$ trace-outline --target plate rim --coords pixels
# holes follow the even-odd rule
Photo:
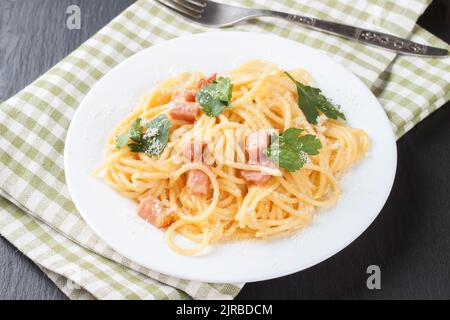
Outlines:
[[[73,116],[68,129],[64,146],[64,171],[66,182],[70,197],[81,217],[97,236],[115,251],[127,259],[141,266],[164,275],[192,281],[219,283],[233,283],[262,281],[281,277],[302,271],[310,268],[330,258],[340,252],[360,237],[366,231],[379,215],[385,205],[392,190],[397,170],[398,161],[398,157],[396,140],[391,123],[385,111],[378,100],[362,80],[346,67],[334,59],[330,54],[299,42],[268,33],[240,31],[215,31],[211,32],[204,32],[177,37],[169,40],[166,40],[137,52],[122,61],[111,69],[105,74],[91,87],[89,91],[83,98]],[[368,219],[362,228],[340,246],[321,255],[311,261],[300,268],[294,266],[287,268],[282,272],[268,272],[261,276],[245,275],[228,277],[227,275],[214,277],[214,279],[200,276],[188,276],[180,272],[168,272],[159,268],[151,267],[141,263],[130,257],[126,253],[112,245],[97,227],[91,223],[88,215],[80,210],[75,194],[72,189],[71,180],[67,170],[69,157],[68,144],[72,138],[74,124],[80,115],[80,108],[107,76],[114,72],[129,60],[145,54],[150,51],[181,39],[195,38],[213,35],[220,35],[223,34],[231,34],[272,38],[289,42],[301,47],[305,47],[309,50],[312,50],[319,55],[333,61],[333,63],[344,69],[353,79],[365,88],[367,92],[376,103],[378,108],[382,111],[384,120],[389,124],[391,138],[393,150],[392,169],[392,173],[389,179],[389,184],[378,205],[373,215]]]

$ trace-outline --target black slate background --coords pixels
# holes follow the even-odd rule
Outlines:
[[[393,190],[385,207],[377,219],[361,237],[338,254],[322,263],[302,272],[278,279],[247,284],[239,295],[239,299],[450,299],[450,104],[448,103],[398,141],[398,170]],[[76,48],[134,1],[125,0],[0,0],[0,102],[5,100],[19,91]],[[65,299],[65,295],[30,261],[0,236],[0,299]],[[418,22],[423,26],[449,43],[450,39],[450,5],[448,0],[435,0]],[[66,9],[71,4],[79,4],[82,14],[82,30],[69,30],[65,27]],[[382,289],[373,291],[366,288],[366,267],[373,264],[380,265]]]

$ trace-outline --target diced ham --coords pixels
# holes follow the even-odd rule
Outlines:
[[[195,102],[196,100],[196,95],[197,91],[195,90],[188,89],[175,93],[172,99],[172,100],[178,102]]]
[[[200,81],[199,79],[198,85],[197,85],[199,89],[200,89],[208,85],[208,83],[206,79],[201,79]]]
[[[210,84],[213,82],[217,80],[217,75],[219,74],[215,73],[213,75],[209,77],[207,81],[208,81],[209,85]]]
[[[270,180],[271,176],[272,175],[258,171],[250,171],[244,170],[240,172],[242,176],[247,182],[255,183],[254,184],[258,185],[262,185],[266,183]]]
[[[217,80],[217,72],[207,79],[200,79],[197,86],[198,86],[198,89],[200,89],[211,84],[215,81]]]
[[[204,195],[208,195],[210,193],[211,189],[211,185],[209,177],[203,171],[199,170],[191,170],[188,174],[187,185],[189,190],[191,194],[198,196]]]
[[[203,162],[204,160],[204,152],[207,145],[206,143],[197,141],[193,141],[187,145],[183,151],[183,155],[184,159],[188,162]]]
[[[269,159],[267,157],[264,152],[269,145],[270,131],[266,129],[262,129],[248,136],[246,143],[246,149],[248,153],[249,158],[248,163],[252,165],[257,165],[266,167],[275,168],[275,164]],[[247,182],[253,183],[258,185],[262,185],[266,183],[271,179],[271,175],[258,171],[254,171],[244,170],[240,172],[242,176]]]
[[[186,92],[185,90],[184,97],[187,102],[195,102],[196,100],[196,91],[192,90],[187,90]]]
[[[200,112],[200,108],[198,104],[197,103],[189,102],[174,102],[175,104],[173,108],[169,111],[169,114],[172,119],[186,122],[190,123],[194,123],[197,117],[199,116]]]
[[[192,170],[188,172],[187,185],[188,189],[190,193],[197,196],[206,195],[210,194],[211,189],[211,185],[209,177],[203,171],[199,170]],[[183,151],[183,156],[186,162],[198,162],[205,163],[206,161],[204,153],[207,147],[206,143],[198,141],[193,141],[187,145]]]
[[[172,224],[175,221],[176,215],[168,210],[163,204],[162,202],[155,197],[150,195],[142,200],[138,209],[138,215],[145,220],[159,228],[165,228]]]
[[[174,103],[174,106],[169,112],[170,117],[175,120],[183,121],[189,123],[194,123],[196,119],[199,115],[201,111],[200,106],[196,102],[196,98],[197,90],[187,89],[182,91],[175,93],[172,98],[172,102]],[[217,75],[215,74],[207,79],[202,79],[197,83],[198,90],[205,86],[210,84],[217,79]]]
[[[267,164],[268,159],[264,154],[264,150],[266,150],[269,144],[269,131],[265,129],[262,129],[248,136],[246,143],[246,147],[249,157],[249,164],[255,165],[258,164],[263,164],[260,162],[266,162]]]

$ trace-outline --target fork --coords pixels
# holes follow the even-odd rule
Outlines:
[[[194,22],[211,27],[224,27],[233,25],[245,20],[260,17],[276,17],[311,28],[323,31],[367,44],[402,53],[407,54],[423,56],[448,56],[448,51],[444,49],[428,46],[404,39],[388,34],[334,22],[322,20],[311,17],[296,15],[278,11],[245,8],[219,3],[208,0],[155,0],[160,4]]]

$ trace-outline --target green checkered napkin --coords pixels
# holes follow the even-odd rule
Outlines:
[[[0,106],[0,233],[32,260],[72,299],[129,299],[133,298],[152,299],[207,299],[234,298],[244,284],[212,284],[193,282],[169,277],[144,268],[126,259],[111,249],[96,236],[81,218],[71,201],[65,182],[63,163],[63,151],[66,132],[74,112],[91,87],[105,74],[120,62],[141,50],[163,41],[188,34],[208,31],[209,30],[186,21],[150,0],[141,0],[134,4],[73,53],[29,86]],[[324,51],[359,76],[377,96],[391,120],[398,138],[450,98],[450,59],[420,58],[395,54],[296,26],[282,20],[260,19],[232,29],[268,33],[293,40]],[[248,7],[262,7],[314,16],[387,32],[435,46],[446,47],[444,43],[414,24],[431,0],[334,0],[312,1],[308,0],[254,1],[232,1]]]

